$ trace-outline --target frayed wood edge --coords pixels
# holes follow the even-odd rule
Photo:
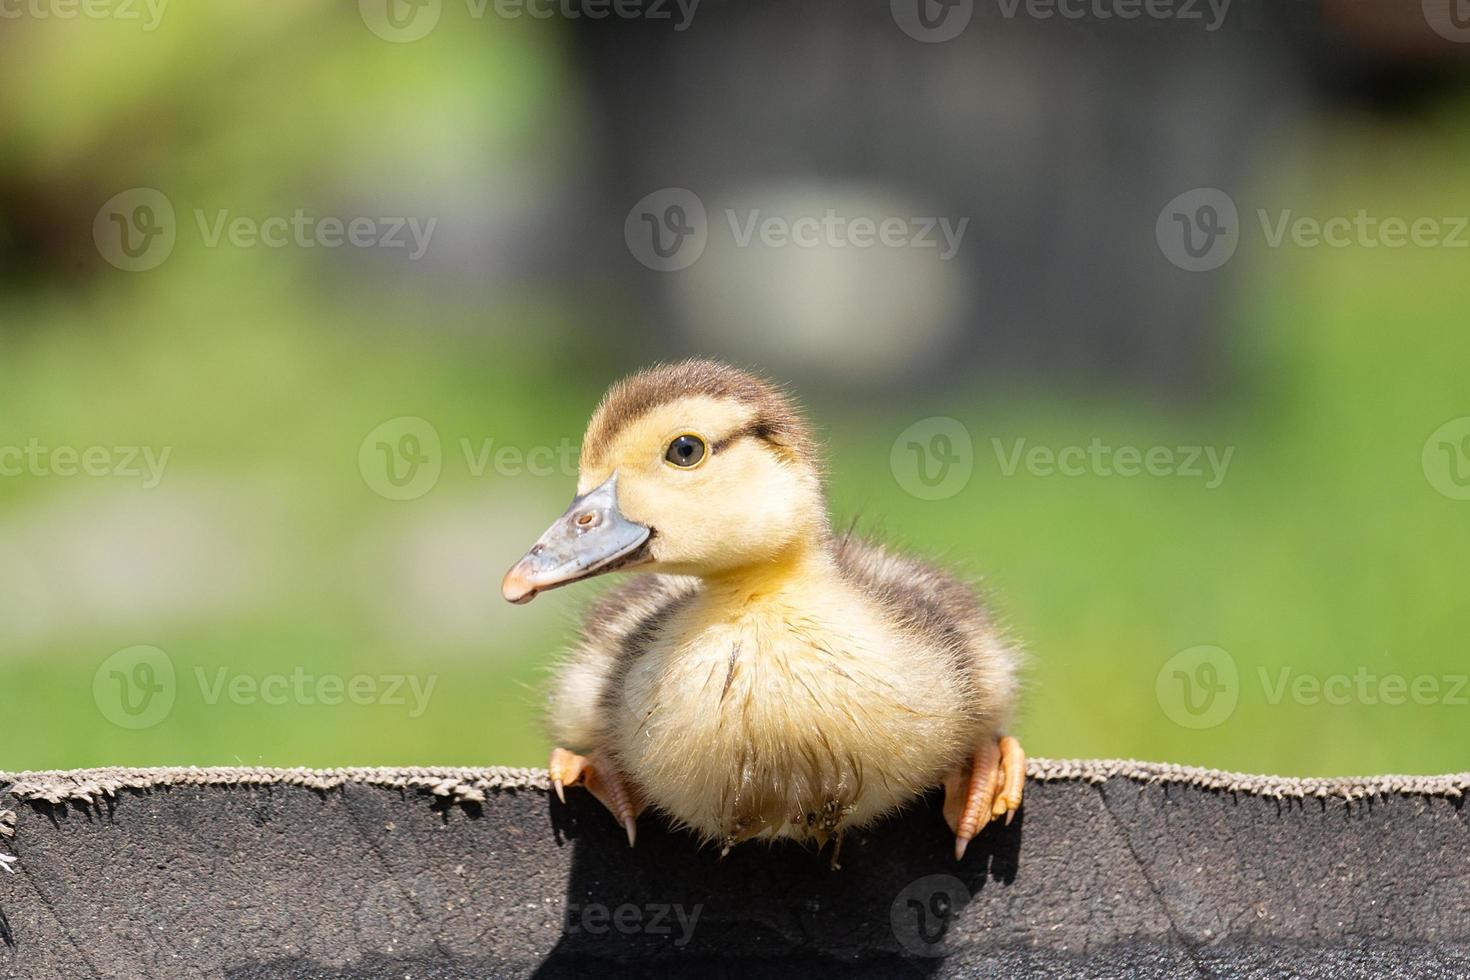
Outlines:
[[[1144,784],[1166,784],[1232,792],[1277,799],[1336,798],[1349,801],[1378,796],[1403,795],[1460,798],[1470,786],[1470,772],[1440,775],[1388,775],[1364,777],[1305,778],[1243,773],[1165,763],[1152,763],[1133,760],[1065,760],[1031,759],[1027,768],[1028,779],[1045,782],[1074,780],[1097,784],[1117,778]]]
[[[17,817],[13,810],[0,810],[0,838],[9,840],[14,839]],[[13,865],[18,859],[14,856],[0,852],[0,868],[9,873],[14,873]]]
[[[284,769],[256,767],[182,768],[116,768],[0,774],[0,785],[11,783],[7,792],[19,800],[90,804],[128,790],[142,791],[179,786],[211,787],[296,786],[325,792],[349,784],[421,791],[456,802],[484,803],[491,792],[550,790],[545,770],[503,767],[475,768],[431,767],[389,768]],[[1144,784],[1172,784],[1276,798],[1338,798],[1350,800],[1387,795],[1412,795],[1460,798],[1470,786],[1470,773],[1429,776],[1396,775],[1336,778],[1301,778],[1248,774],[1179,765],[1122,760],[1067,760],[1031,759],[1027,767],[1028,779],[1040,782],[1080,781],[1095,784],[1118,778]],[[9,835],[0,828],[0,836],[13,836],[13,818]]]
[[[545,771],[504,767],[478,768],[347,768],[327,769],[243,767],[189,768],[116,768],[0,774],[0,783],[11,782],[8,792],[16,799],[60,804],[74,803],[91,804],[125,790],[146,791],[176,787],[223,787],[294,786],[326,792],[350,784],[420,791],[457,802],[484,803],[491,792],[550,789]]]

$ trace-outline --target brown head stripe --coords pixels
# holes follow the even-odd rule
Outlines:
[[[710,449],[712,453],[718,453],[745,438],[752,437],[762,440],[774,442],[771,431],[765,421],[757,419],[729,433],[711,445]]]
[[[690,360],[653,367],[620,381],[609,390],[594,413],[584,440],[583,457],[589,464],[597,466],[624,429],[658,407],[683,397],[701,395],[734,400],[752,409],[753,418],[745,427],[721,440],[712,449],[718,451],[739,437],[753,435],[786,448],[801,460],[816,463],[815,447],[807,426],[789,399],[776,387],[758,376],[712,360]]]

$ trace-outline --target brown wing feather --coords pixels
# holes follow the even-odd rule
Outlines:
[[[1007,714],[1015,700],[1021,654],[992,620],[973,588],[955,575],[912,557],[896,554],[875,543],[847,534],[836,542],[834,554],[845,577],[887,611],[898,629],[917,636],[930,647],[943,651],[970,674],[977,710],[1003,728],[1011,722]]]

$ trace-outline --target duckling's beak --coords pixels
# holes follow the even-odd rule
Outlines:
[[[607,481],[586,494],[576,497],[565,513],[552,524],[525,556],[507,572],[502,584],[503,598],[513,603],[527,603],[542,591],[647,560],[646,545],[652,534],[652,529],[626,519],[618,508],[615,473]]]

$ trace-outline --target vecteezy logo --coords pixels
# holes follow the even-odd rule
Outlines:
[[[955,496],[969,483],[973,470],[973,443],[968,429],[958,420],[947,417],[931,417],[922,420],[904,430],[894,442],[890,455],[890,467],[898,484],[911,495],[924,500],[940,500]]]
[[[1156,240],[1163,255],[1174,265],[1187,271],[1200,272],[1216,269],[1225,264],[1234,254],[1240,237],[1238,214],[1235,204],[1228,194],[1216,188],[1197,188],[1179,195],[1163,207],[1156,221]]]
[[[1460,43],[1470,42],[1470,0],[1422,0],[1422,12],[1427,23],[1438,35],[1450,41]]]
[[[938,43],[952,40],[964,31],[972,18],[974,10],[974,0],[890,0],[890,12],[895,23],[906,35],[921,42]]]
[[[918,956],[935,957],[947,954],[946,943],[952,923],[971,896],[964,883],[952,875],[937,874],[921,878],[909,884],[898,895],[890,907],[890,924],[895,937],[904,949]]]
[[[708,241],[708,223],[704,203],[692,191],[682,188],[664,188],[644,196],[628,213],[624,228],[625,241],[632,255],[643,265],[656,271],[667,272],[677,271],[690,267],[702,254]]]
[[[442,13],[442,0],[359,0],[359,12],[368,29],[382,39],[396,43],[406,43],[416,41],[426,36],[436,27]]]
[[[362,442],[359,452],[359,468],[367,487],[387,499],[400,501],[415,499],[427,493],[437,484],[442,468],[442,452],[439,434],[432,424],[421,418],[404,416],[388,420],[372,430]]]
[[[93,229],[94,244],[104,259],[117,268],[133,272],[150,270],[163,263],[173,251],[176,238],[176,223],[174,209],[168,198],[159,191],[151,188],[134,188],[115,195],[102,205],[94,218]]]
[[[1156,679],[1156,696],[1161,708],[1170,720],[1186,728],[1203,729],[1220,725],[1232,715],[1238,702],[1240,684],[1236,663],[1227,651],[1219,647],[1206,645],[1188,648],[1170,657],[1159,670]]]
[[[99,666],[93,677],[93,697],[98,709],[109,722],[128,729],[145,729],[157,725],[171,712],[176,696],[176,678],[173,663],[163,650],[150,646],[135,646],[115,652]]]
[[[1462,417],[1446,423],[1435,431],[1424,444],[1421,461],[1426,478],[1434,489],[1446,497],[1457,500],[1470,500],[1470,417]]]

